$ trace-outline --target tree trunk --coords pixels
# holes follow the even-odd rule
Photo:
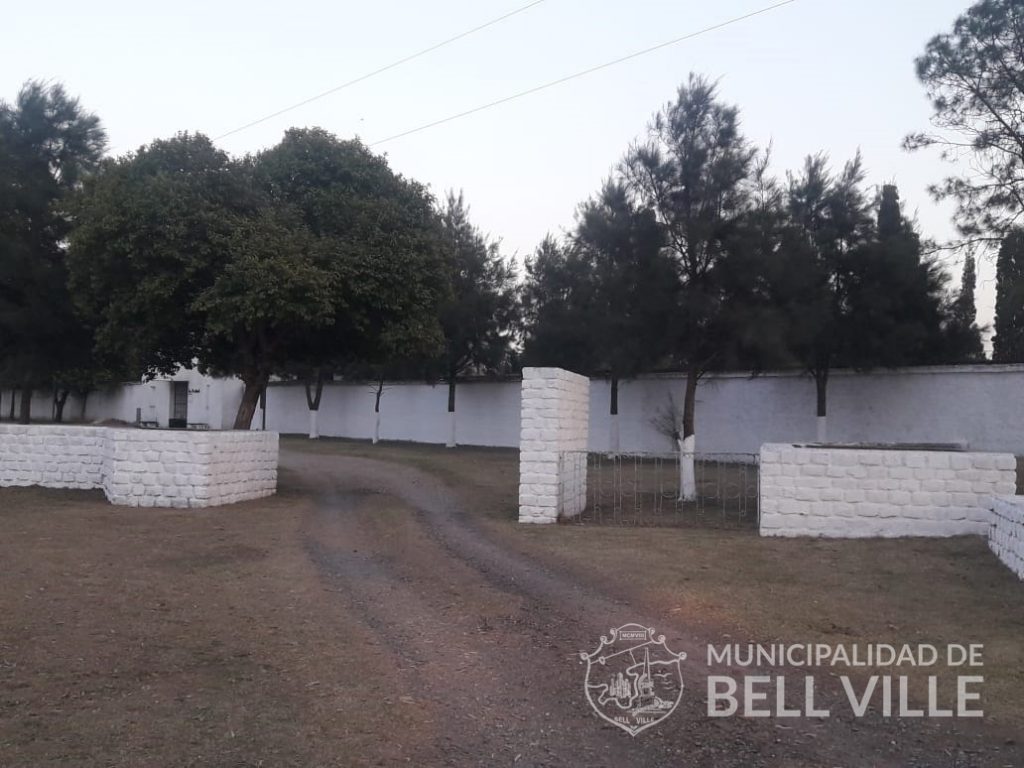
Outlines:
[[[55,394],[54,404],[55,408],[54,419],[56,423],[63,423],[63,413],[69,394],[69,390],[58,390]]]
[[[316,372],[315,382],[311,388],[311,383],[308,379],[304,382],[306,398],[309,411],[309,439],[318,439],[320,435],[318,429],[318,412],[320,405],[323,389],[324,378],[322,369],[318,368]]]
[[[267,387],[265,384],[260,394],[259,402],[259,406],[261,414],[261,431],[266,431],[267,392]]]
[[[455,376],[451,375],[448,381],[448,406],[449,434],[446,446],[451,448],[456,446],[456,424],[455,405],[456,383]]]
[[[21,395],[19,417],[19,423],[24,424],[29,424],[31,419],[31,411],[32,389],[29,387],[25,387],[20,390]]]
[[[618,455],[620,447],[619,420],[618,395],[619,395],[619,378],[614,375],[611,377],[610,400],[610,434],[609,438],[610,450],[610,455],[613,457]]]
[[[692,366],[687,375],[684,403],[682,436],[679,442],[680,461],[679,500],[686,501],[694,501],[697,497],[697,491],[695,471],[695,403],[697,387],[699,379],[699,370]]]
[[[249,430],[263,389],[267,383],[269,375],[265,373],[251,373],[242,378],[245,386],[233,426],[234,430]]]
[[[16,402],[18,391],[16,388],[12,388],[11,393],[11,399],[9,415],[9,419],[13,422],[15,418],[16,408]]]
[[[87,419],[87,403],[89,392],[87,391],[83,391],[80,396],[81,396],[80,414],[80,421],[85,423]]]
[[[380,429],[381,419],[380,406],[384,383],[384,379],[380,378],[377,382],[377,388],[375,394],[375,404],[374,408],[375,414],[375,424],[373,440],[372,439],[373,444],[378,444],[380,437]]]
[[[825,369],[814,371],[814,377],[816,386],[817,404],[817,441],[822,443],[827,441],[827,389],[829,370]]]

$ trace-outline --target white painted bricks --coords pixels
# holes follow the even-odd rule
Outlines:
[[[1006,496],[993,496],[989,501],[989,509],[992,515],[988,538],[989,549],[1020,579],[1024,581],[1024,496]]]
[[[271,432],[154,430],[57,425],[0,425],[0,486],[40,486],[52,488],[102,489],[112,504],[142,507],[208,507],[267,496],[277,491],[278,435]]]
[[[990,518],[987,497],[1014,493],[1016,458],[1006,454],[861,449],[832,447],[798,447],[786,444],[764,444],[760,456],[760,534],[766,536],[871,537],[942,536],[988,533]]]
[[[589,422],[589,378],[557,368],[524,368],[523,373],[521,405],[519,521],[523,523],[554,523],[561,517],[571,517],[582,513],[586,502],[586,463]]]

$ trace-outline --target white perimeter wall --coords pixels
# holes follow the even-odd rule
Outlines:
[[[520,427],[520,381],[504,382],[467,382],[458,384],[456,395],[456,440],[458,444],[488,446],[518,446]],[[381,400],[381,439],[445,444],[449,433],[447,406],[447,385],[403,384],[387,384]],[[375,388],[367,384],[325,384],[318,419],[320,435],[327,436],[372,439],[374,434],[375,418],[374,408]],[[284,433],[307,433],[309,421],[305,392],[303,386],[290,384],[269,386],[267,401],[267,428]]]
[[[829,440],[840,442],[958,442],[973,450],[1024,453],[1024,365],[903,369],[862,374],[834,371],[829,387]],[[704,378],[698,389],[696,423],[698,453],[757,453],[764,442],[806,442],[816,438],[814,383],[809,378],[789,373],[760,376],[723,375]],[[457,443],[469,445],[518,447],[520,432],[520,381],[460,383],[457,390]],[[444,444],[448,438],[447,389],[444,385],[388,384],[381,402],[381,439]],[[668,452],[673,446],[649,424],[657,409],[666,405],[670,391],[681,408],[684,380],[677,376],[653,376],[620,383],[620,450],[627,452]],[[370,439],[374,431],[374,390],[367,384],[327,384],[324,390],[319,417],[321,435]],[[89,395],[87,420],[114,418],[134,422],[136,408],[143,408],[143,418],[166,424],[171,398],[170,378]],[[190,381],[189,420],[208,423],[212,428],[230,428],[243,389],[237,380],[215,380],[187,370],[175,377]],[[307,433],[309,419],[302,385],[272,385],[268,391],[267,428],[284,433]],[[610,437],[609,404],[610,386],[606,380],[591,381],[589,441],[590,450],[608,450]],[[38,393],[33,405],[37,419],[50,416],[49,393]],[[0,416],[8,415],[10,391],[2,392]],[[66,417],[78,418],[78,404],[68,401]],[[261,413],[257,410],[254,427],[260,427]]]
[[[1006,452],[1024,455],[1024,366],[964,366],[958,367],[908,369],[870,373],[834,372],[829,387],[829,440],[841,442],[928,442],[961,443],[972,450]],[[813,441],[816,435],[815,392],[811,379],[793,374],[772,374],[754,378],[741,375],[708,376],[699,386],[696,419],[698,453],[757,453],[763,443]],[[460,382],[457,392],[457,440],[458,444],[517,447],[520,434],[520,381],[494,383]],[[444,444],[448,434],[446,386],[389,384],[381,401],[382,439]],[[674,447],[649,424],[652,416],[667,403],[670,392],[681,408],[684,379],[677,376],[655,376],[620,383],[620,449],[624,452],[668,452]],[[374,432],[373,391],[370,385],[334,384],[325,386],[319,417],[321,435],[370,439]],[[267,428],[284,433],[305,433],[308,429],[308,413],[302,386],[277,384],[268,390]],[[609,449],[609,381],[593,378],[590,388],[589,447],[596,452]]]

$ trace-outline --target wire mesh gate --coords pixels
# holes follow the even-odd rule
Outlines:
[[[614,455],[579,452],[561,456],[563,482],[575,486],[583,472],[587,478],[586,509],[573,521],[584,524],[651,526],[685,526],[723,528],[756,528],[758,521],[759,466],[757,454],[706,454],[698,456],[695,463],[696,497],[684,500],[680,493],[680,455],[625,453]]]

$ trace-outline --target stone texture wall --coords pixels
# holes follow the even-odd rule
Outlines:
[[[1008,454],[801,447],[783,444],[765,444],[760,452],[760,533],[765,536],[884,537],[987,534],[989,525],[988,497],[1015,492],[1015,458]]]
[[[278,433],[260,432],[147,430],[55,425],[0,425],[0,486],[33,485],[54,488],[102,489],[112,504],[148,507],[208,507],[271,495],[276,491],[278,452]]]
[[[576,516],[582,512],[586,503],[586,477],[589,413],[589,378],[557,368],[524,368],[521,397],[520,469],[520,502],[519,521],[526,523],[554,523],[560,518]]]
[[[991,524],[989,529],[988,544],[993,553],[1008,567],[1012,570],[1019,579],[1024,580],[1024,496],[995,496],[990,499]]]

